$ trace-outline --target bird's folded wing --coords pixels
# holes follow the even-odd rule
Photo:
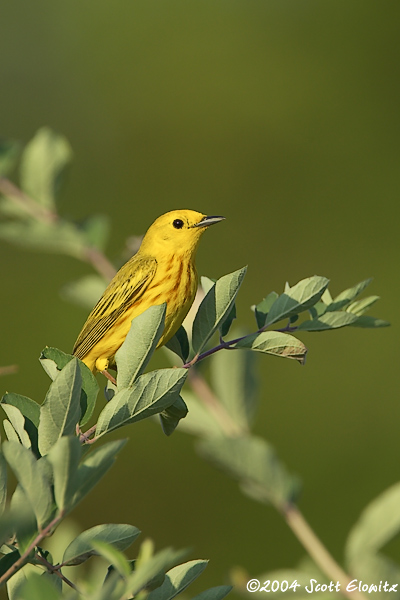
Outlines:
[[[73,354],[82,360],[103,336],[109,331],[122,315],[140,299],[154,277],[157,267],[156,259],[149,257],[140,257],[136,255],[124,265],[109,285],[89,316],[81,332],[74,345]]]

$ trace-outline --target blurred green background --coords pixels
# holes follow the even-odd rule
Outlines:
[[[67,135],[76,156],[62,196],[61,214],[77,220],[97,211],[109,215],[113,229],[107,255],[116,257],[128,236],[143,233],[156,216],[168,210],[185,207],[228,218],[203,238],[197,261],[199,272],[215,278],[248,264],[248,273],[238,300],[239,323],[254,326],[249,307],[274,289],[280,293],[287,279],[291,284],[314,273],[330,277],[333,295],[371,275],[375,278],[367,293],[383,296],[371,314],[392,321],[392,328],[375,331],[353,329],[300,336],[309,348],[307,367],[270,357],[259,357],[260,406],[255,430],[274,444],[281,458],[304,482],[301,510],[339,561],[347,533],[366,503],[399,478],[398,334],[397,330],[399,193],[399,39],[400,4],[367,0],[192,0],[24,1],[2,3],[0,29],[0,135],[27,142],[43,124]],[[178,432],[168,439],[152,422],[144,422],[121,433],[133,436],[114,468],[74,515],[82,528],[105,522],[127,522],[137,526],[161,546],[193,547],[192,556],[212,559],[193,591],[225,582],[229,568],[240,564],[252,577],[273,568],[294,566],[304,552],[277,513],[242,496],[236,484],[197,457],[190,437]],[[1,378],[0,389],[26,394],[41,402],[49,383],[36,358],[47,344],[69,352],[88,312],[60,300],[60,286],[89,272],[90,268],[67,257],[27,252],[1,243],[1,365],[18,363],[19,374]],[[400,544],[393,543],[387,552],[399,558]]]

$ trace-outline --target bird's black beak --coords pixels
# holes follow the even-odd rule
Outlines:
[[[216,223],[220,222],[220,221],[225,219],[225,217],[221,216],[206,216],[198,223],[193,225],[192,227],[207,227]]]

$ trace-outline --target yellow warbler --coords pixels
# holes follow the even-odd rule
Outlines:
[[[123,342],[130,328],[132,319],[138,316],[151,306],[166,303],[165,329],[157,347],[166,343],[176,332],[182,323],[192,304],[197,290],[198,279],[194,261],[197,247],[202,233],[211,225],[225,219],[221,216],[209,216],[190,210],[175,210],[160,216],[150,227],[144,237],[138,252],[119,270],[90,314],[74,345],[73,354],[79,358],[93,371],[105,372],[109,365],[113,363],[115,354]]]

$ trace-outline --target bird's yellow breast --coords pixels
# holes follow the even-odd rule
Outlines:
[[[109,363],[113,364],[114,356],[128,334],[133,319],[144,312],[150,306],[159,305],[166,302],[165,328],[157,347],[164,345],[177,331],[187,314],[193,302],[197,289],[197,273],[193,262],[186,257],[176,255],[164,256],[162,260],[157,259],[157,268],[154,277],[142,296],[127,310],[93,347],[83,360],[90,369],[102,371],[108,367]]]

